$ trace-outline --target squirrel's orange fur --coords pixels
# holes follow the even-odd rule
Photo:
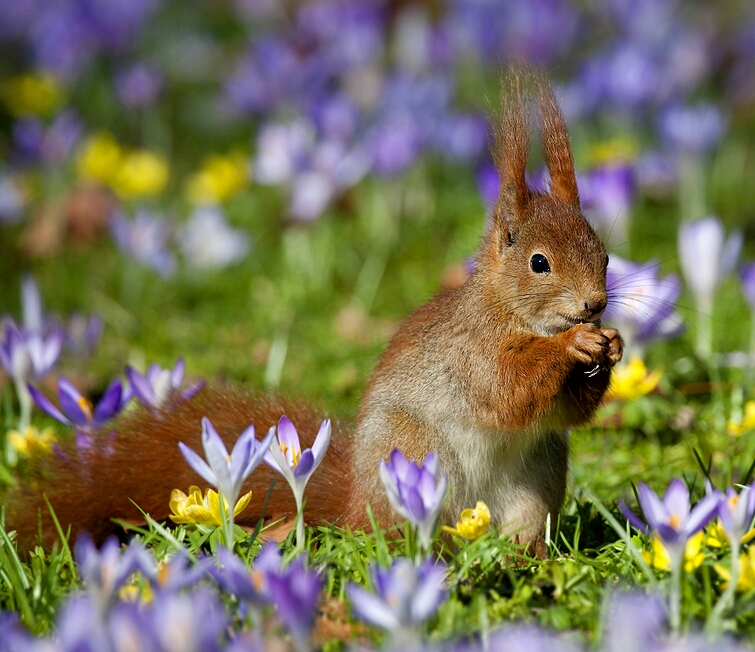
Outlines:
[[[378,465],[396,446],[410,459],[422,460],[427,453],[436,450],[451,487],[443,518],[452,522],[462,509],[486,500],[493,520],[543,555],[542,536],[547,515],[558,513],[564,498],[568,460],[568,428],[590,419],[608,386],[611,368],[622,356],[622,342],[615,329],[601,329],[599,320],[607,301],[605,282],[607,256],[603,245],[581,213],[572,156],[564,121],[547,80],[539,73],[512,73],[506,78],[501,112],[495,126],[495,159],[502,183],[491,224],[477,255],[475,272],[461,288],[438,296],[417,310],[397,332],[378,364],[361,405],[353,435],[335,425],[331,448],[307,488],[305,518],[311,524],[322,520],[359,527],[367,523],[365,504],[370,503],[381,525],[396,521],[378,476]],[[139,519],[140,514],[130,500],[159,520],[167,516],[170,490],[201,482],[182,457],[176,444],[181,441],[200,452],[200,417],[207,416],[229,443],[251,423],[263,434],[284,412],[293,422],[308,447],[325,415],[302,403],[217,388],[205,390],[175,410],[155,418],[145,409],[118,421],[118,435],[86,455],[80,464],[73,456],[48,461],[49,480],[34,489],[15,490],[9,498],[8,524],[28,538],[36,529],[41,490],[45,490],[60,521],[102,536],[110,529],[109,518]],[[536,107],[545,161],[551,177],[551,192],[543,194],[529,190],[524,176],[530,148],[531,114]],[[244,490],[255,489],[257,510],[251,507],[239,517],[239,523],[255,524],[273,473],[263,463],[251,476]],[[291,516],[295,509],[287,485],[278,481],[266,517]],[[549,271],[533,264],[533,256],[545,257]]]

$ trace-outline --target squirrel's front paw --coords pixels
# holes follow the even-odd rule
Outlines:
[[[561,334],[566,340],[567,354],[576,361],[586,365],[601,365],[606,362],[609,352],[609,346],[611,339],[592,323],[582,323],[572,327]]]
[[[604,328],[600,331],[609,339],[608,350],[606,356],[606,362],[609,366],[613,366],[621,360],[623,356],[623,340],[617,330],[612,328]]]

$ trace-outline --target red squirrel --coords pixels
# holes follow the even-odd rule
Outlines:
[[[330,449],[306,489],[305,520],[311,524],[325,521],[357,528],[368,524],[365,507],[368,503],[382,526],[393,524],[400,518],[389,505],[378,474],[378,463],[398,447],[408,458],[421,461],[430,450],[438,453],[442,471],[448,472],[450,491],[441,520],[453,523],[462,509],[482,500],[489,505],[492,521],[543,557],[546,515],[556,516],[564,500],[568,462],[568,428],[589,421],[606,391],[613,365],[622,358],[622,342],[617,330],[600,327],[600,317],[607,305],[606,280],[607,253],[581,211],[572,155],[564,119],[544,74],[518,71],[505,76],[501,112],[496,116],[494,156],[502,187],[470,278],[459,288],[439,295],[413,313],[392,339],[368,384],[353,431],[335,421]],[[203,483],[181,456],[178,441],[200,451],[201,418],[207,416],[225,440],[232,443],[250,423],[263,435],[284,413],[295,423],[304,447],[310,446],[326,414],[307,404],[223,387],[208,387],[192,399],[156,415],[146,409],[134,410],[115,421],[116,436],[102,435],[102,443],[81,454],[71,448],[42,462],[37,482],[12,488],[6,497],[6,527],[17,530],[22,543],[31,544],[39,532],[49,544],[56,534],[41,494],[46,494],[61,524],[103,538],[115,528],[111,519],[142,520],[138,507],[158,520],[168,517],[170,490]],[[550,192],[540,193],[529,189],[525,176],[530,147],[532,109],[537,109],[540,137],[551,182]],[[254,490],[253,502],[236,520],[241,525],[255,525],[274,473],[263,464],[251,475],[242,491]],[[265,518],[291,517],[296,509],[286,483],[277,482]]]

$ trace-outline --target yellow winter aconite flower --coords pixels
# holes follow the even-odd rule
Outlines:
[[[631,400],[648,394],[656,388],[662,376],[658,371],[648,371],[643,361],[638,357],[634,357],[628,364],[615,367],[611,379],[607,394],[608,398],[623,400]]]
[[[460,516],[461,520],[456,524],[456,528],[452,528],[447,526],[443,526],[443,530],[452,534],[471,540],[475,540],[484,534],[488,529],[490,522],[490,510],[484,501],[478,501],[474,509],[470,508],[463,510]]]
[[[736,591],[745,592],[755,589],[755,546],[751,546],[746,553],[740,554],[740,565]],[[719,575],[724,580],[722,588],[726,589],[731,576],[729,570],[722,565],[717,563],[713,567]]]
[[[169,518],[178,524],[193,524],[222,526],[222,518],[218,493],[209,488],[203,498],[200,488],[196,486],[190,486],[188,495],[178,489],[172,490],[169,505],[172,512]],[[251,490],[239,498],[234,510],[234,516],[238,515],[247,507],[252,496]],[[228,509],[226,504],[226,515]]]
[[[740,422],[730,418],[727,424],[727,432],[732,435],[738,436],[747,431],[755,429],[755,401],[751,400],[746,402],[744,406],[744,413]]]
[[[186,190],[188,198],[195,203],[209,202],[222,202],[232,195],[248,185],[250,179],[249,160],[239,151],[226,156],[220,155],[212,155],[205,160],[202,167],[198,172],[188,179]]]
[[[0,86],[0,95],[11,113],[17,116],[28,115],[47,115],[52,114],[62,101],[62,95],[60,87],[56,79],[50,73],[39,73],[35,74],[26,74],[11,78],[3,82]]]
[[[109,132],[101,132],[88,138],[80,149],[76,162],[79,175],[86,179],[92,179],[109,184],[115,179],[121,164],[123,152],[121,147]]]
[[[590,151],[590,155],[595,164],[603,164],[620,161],[632,161],[636,159],[638,154],[638,145],[636,140],[624,136],[620,136],[612,139],[602,141],[594,145]]]
[[[728,538],[721,524],[720,519],[706,528],[705,542],[709,547],[716,548],[721,548],[729,544]],[[744,534],[740,540],[741,543],[747,543],[755,538],[755,529],[752,529]]]
[[[124,154],[117,171],[110,183],[116,193],[125,198],[146,196],[159,194],[166,186],[169,176],[169,166],[166,158],[159,154],[148,150],[133,150]]]
[[[54,429],[49,427],[41,431],[34,426],[29,425],[22,433],[17,430],[12,430],[8,432],[8,439],[12,447],[21,454],[30,457],[47,454],[52,451],[52,447],[56,440]]]
[[[668,552],[659,537],[653,536],[651,543],[651,551],[642,551],[642,556],[649,565],[658,570],[670,570],[670,560]],[[684,554],[684,570],[689,573],[700,566],[704,559],[704,553],[700,551],[704,536],[703,532],[698,532],[687,541]]]

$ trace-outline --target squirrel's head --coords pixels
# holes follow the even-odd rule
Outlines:
[[[572,154],[565,122],[549,83],[542,73],[513,73],[505,77],[501,116],[496,122],[496,164],[501,180],[501,190],[494,210],[493,219],[478,258],[478,271],[488,282],[497,302],[524,327],[542,335],[551,335],[583,322],[598,322],[607,304],[606,280],[607,254],[603,244],[581,212]],[[525,175],[530,146],[532,95],[538,108],[540,134],[545,161],[551,180],[550,192],[545,193],[533,192],[527,185]],[[524,88],[530,80],[534,86],[534,95]]]

